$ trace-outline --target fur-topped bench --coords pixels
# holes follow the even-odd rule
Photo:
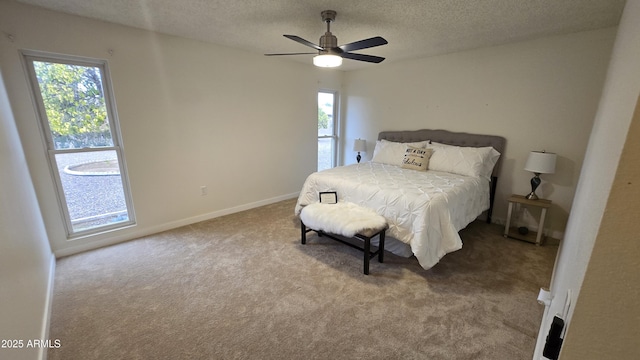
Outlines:
[[[385,218],[379,215],[375,211],[347,202],[340,202],[335,204],[315,203],[305,206],[300,212],[301,226],[301,243],[306,245],[306,232],[314,231],[320,236],[325,235],[330,238],[360,250],[364,251],[364,274],[369,274],[369,260],[378,254],[378,262],[383,263],[385,233],[388,226]],[[364,241],[364,247],[360,247],[337,237],[337,235],[349,238],[357,238]],[[371,239],[379,235],[379,246],[375,252],[371,253]]]

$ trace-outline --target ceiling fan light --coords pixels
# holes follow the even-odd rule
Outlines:
[[[328,54],[324,54],[322,55],[318,55],[313,58],[313,63],[315,66],[322,67],[337,67],[341,65],[342,63],[342,57],[335,55]]]

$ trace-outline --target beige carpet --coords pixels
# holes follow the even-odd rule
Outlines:
[[[535,302],[539,287],[548,285],[557,247],[540,247],[502,237],[500,226],[476,222],[460,233],[465,244],[462,250],[449,254],[431,270],[422,270],[415,258],[405,259],[386,253],[384,265],[372,259],[370,276],[362,275],[362,254],[356,250],[326,238],[309,235],[308,245],[300,245],[299,221],[293,216],[294,200],[289,200],[58,260],[55,280],[50,337],[61,341],[61,348],[48,350],[49,359],[446,359],[531,359],[543,308]]]

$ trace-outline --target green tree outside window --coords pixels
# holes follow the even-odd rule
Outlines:
[[[102,83],[99,69],[94,67],[80,66],[66,64],[42,62],[35,61],[34,66],[41,92],[44,106],[56,149],[107,146],[113,145],[103,93]]]

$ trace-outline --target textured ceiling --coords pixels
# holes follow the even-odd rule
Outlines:
[[[30,4],[58,11],[218,44],[258,53],[306,52],[312,49],[285,38],[282,34],[293,34],[317,44],[326,27],[319,14],[323,10],[336,10],[338,14],[330,29],[342,44],[380,35],[389,41],[388,45],[357,52],[386,57],[385,62],[430,56],[475,48],[497,45],[552,35],[617,26],[626,0],[307,0],[68,0],[17,0],[22,3]],[[349,70],[377,65],[345,59],[342,70]],[[285,61],[300,61],[311,63],[311,55],[281,57]]]

